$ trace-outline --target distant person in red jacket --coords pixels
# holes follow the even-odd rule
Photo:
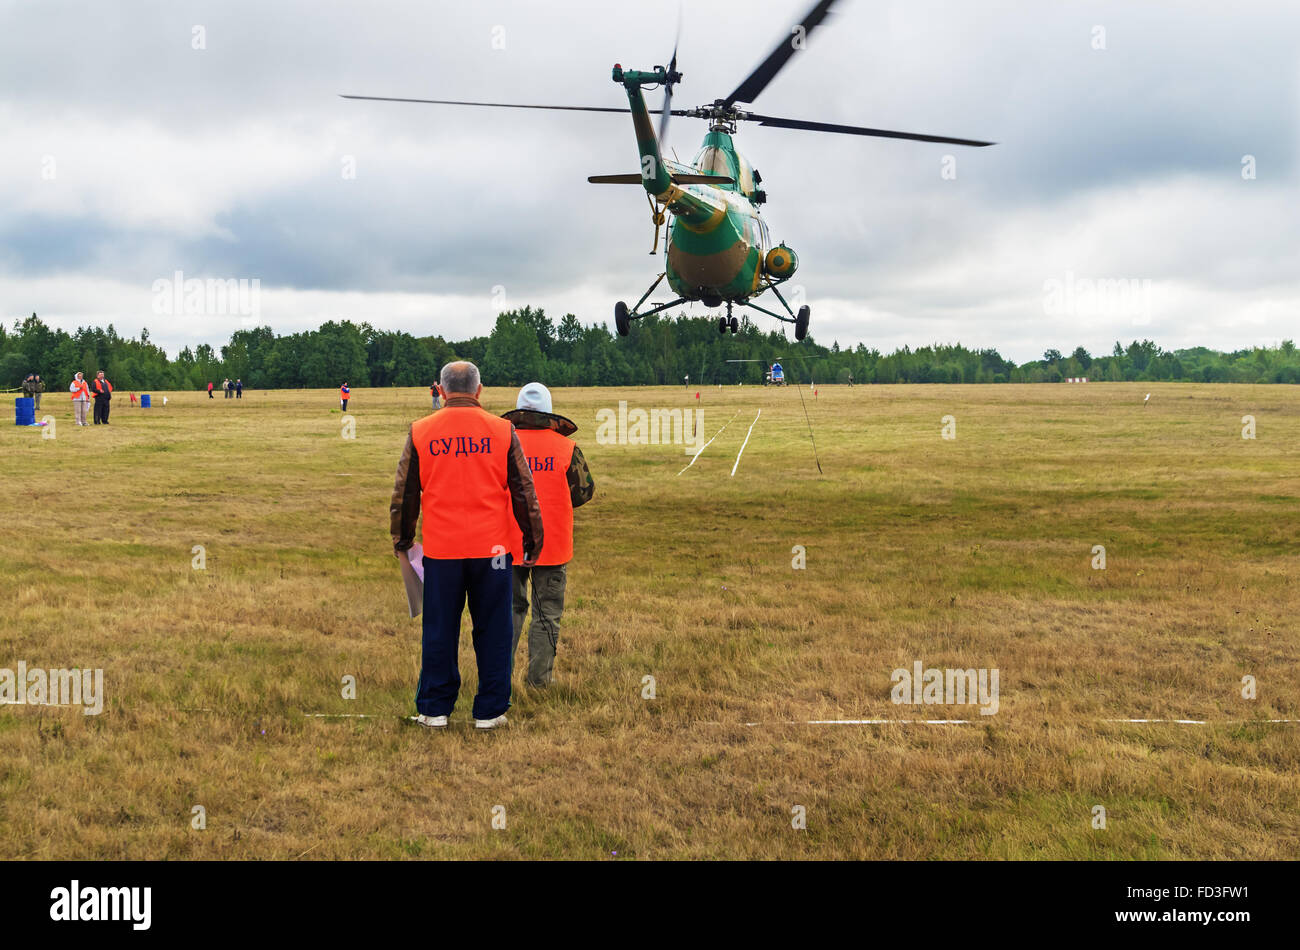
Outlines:
[[[348,403],[350,396],[350,389],[346,381],[340,387],[341,408],[343,412],[346,412],[348,408]]]
[[[207,386],[207,392],[210,400],[214,398],[213,392],[214,388],[214,384],[210,381]]]

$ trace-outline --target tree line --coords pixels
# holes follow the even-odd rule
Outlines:
[[[1223,353],[1203,347],[1168,351],[1149,340],[1116,343],[1109,354],[1093,355],[1080,346],[1068,355],[1051,348],[1039,359],[1016,365],[993,349],[969,349],[957,343],[903,348],[887,354],[861,344],[851,348],[821,346],[811,337],[797,343],[776,328],[764,331],[744,317],[738,334],[719,334],[715,318],[657,315],[635,322],[631,336],[621,339],[602,324],[583,325],[572,313],[555,322],[543,310],[526,307],[499,314],[490,334],[457,341],[332,320],[313,330],[277,336],[269,326],[236,330],[219,352],[207,343],[183,348],[173,360],[142,330],[138,338],[123,338],[112,328],[51,329],[34,314],[8,328],[0,322],[0,388],[13,389],[30,373],[40,374],[51,391],[65,386],[78,370],[90,378],[101,368],[118,389],[149,390],[203,389],[228,377],[255,389],[356,387],[429,386],[445,362],[468,358],[481,368],[484,385],[518,385],[535,380],[554,386],[599,386],[760,383],[770,362],[781,362],[789,381],[841,383],[987,383],[1058,382],[1081,376],[1096,381],[1173,381],[1300,384],[1300,356],[1293,341]]]

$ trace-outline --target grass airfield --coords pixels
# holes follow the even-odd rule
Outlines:
[[[468,713],[476,678],[467,620],[462,639],[462,697],[445,734],[408,725],[419,662],[419,621],[409,619],[388,536],[388,497],[407,425],[430,409],[426,390],[354,391],[355,439],[345,439],[334,391],[246,392],[242,401],[173,392],[142,411],[117,394],[109,427],[75,428],[69,399],[46,393],[56,435],[4,425],[0,442],[11,472],[0,503],[1,666],[104,668],[104,713],[48,706],[0,705],[0,856],[7,858],[573,858],[578,859],[1293,858],[1300,854],[1300,721],[1300,697],[1300,386],[1090,383],[1086,385],[822,386],[819,391],[738,387],[555,390],[556,410],[573,418],[597,485],[596,499],[579,511],[555,687],[542,694],[523,690],[520,660],[508,730],[476,734]],[[599,409],[697,407],[705,439],[727,424],[689,469],[683,445],[597,444]],[[973,705],[894,705],[890,672],[914,665],[999,670],[999,711],[986,717]],[[514,390],[488,389],[483,404],[498,413],[514,406]],[[1246,414],[1256,417],[1257,438],[1241,438]],[[956,439],[942,439],[943,416],[955,418]],[[1256,678],[1256,698],[1242,698],[1243,676]],[[1106,547],[1106,569],[1093,569],[1095,544]],[[356,698],[343,698],[343,677],[356,677]],[[805,405],[824,471],[815,466]]]

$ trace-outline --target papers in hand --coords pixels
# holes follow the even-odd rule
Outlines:
[[[409,614],[411,618],[417,617],[422,611],[424,579],[423,556],[423,551],[421,543],[415,543],[405,552],[406,556],[399,561],[408,603]]]

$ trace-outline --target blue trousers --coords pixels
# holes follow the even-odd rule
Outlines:
[[[472,623],[472,638],[480,678],[471,713],[475,719],[486,720],[503,714],[510,706],[513,628],[512,609],[512,571],[510,555],[506,555],[504,569],[492,567],[492,557],[464,559],[423,559],[424,571],[422,666],[416,697],[417,712],[431,716],[451,714],[461,686],[458,658],[460,622],[467,599]]]

